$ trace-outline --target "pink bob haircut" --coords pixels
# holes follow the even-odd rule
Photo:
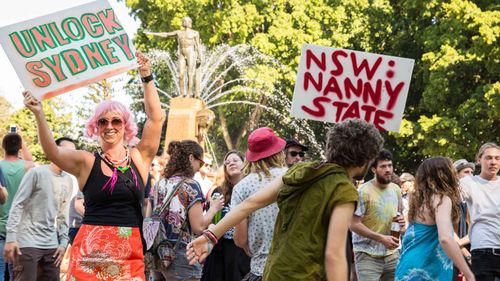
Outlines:
[[[119,114],[123,120],[125,132],[124,133],[124,138],[127,143],[131,141],[136,135],[138,130],[131,113],[128,108],[121,103],[117,101],[109,100],[105,100],[97,105],[93,115],[87,122],[85,126],[85,136],[92,138],[97,139],[98,135],[98,121],[101,117],[103,115],[110,112],[115,112]]]

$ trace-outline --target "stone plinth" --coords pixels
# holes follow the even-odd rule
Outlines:
[[[203,101],[199,99],[180,97],[170,99],[170,108],[168,116],[168,120],[165,143],[166,148],[170,142],[174,140],[180,140],[189,139],[198,141],[197,134],[198,126],[196,118],[199,111],[205,108],[205,105]]]

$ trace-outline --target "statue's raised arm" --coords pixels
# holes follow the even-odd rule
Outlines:
[[[148,30],[145,30],[143,33],[147,35],[157,36],[160,37],[165,38],[177,36],[178,31],[168,32],[152,32]]]

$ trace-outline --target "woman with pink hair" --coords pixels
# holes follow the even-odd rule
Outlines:
[[[147,117],[141,140],[130,150],[127,145],[136,135],[137,129],[130,112],[124,105],[116,101],[105,101],[99,104],[86,126],[86,134],[98,140],[99,144],[98,152],[93,153],[81,150],[69,150],[56,146],[42,109],[42,104],[28,92],[23,92],[25,105],[34,113],[38,128],[39,140],[47,158],[55,164],[76,177],[85,200],[85,213],[80,230],[75,238],[71,253],[67,280],[145,280],[143,256],[140,228],[143,218],[142,206],[145,198],[145,183],[148,177],[148,171],[159,145],[164,114],[160,106],[160,101],[153,80],[149,60],[138,51],[137,56],[144,89],[144,106]]]

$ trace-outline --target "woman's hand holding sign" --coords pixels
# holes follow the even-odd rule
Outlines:
[[[24,105],[35,114],[38,114],[43,112],[42,110],[42,106],[41,102],[32,95],[30,91],[23,91],[24,101]]]

